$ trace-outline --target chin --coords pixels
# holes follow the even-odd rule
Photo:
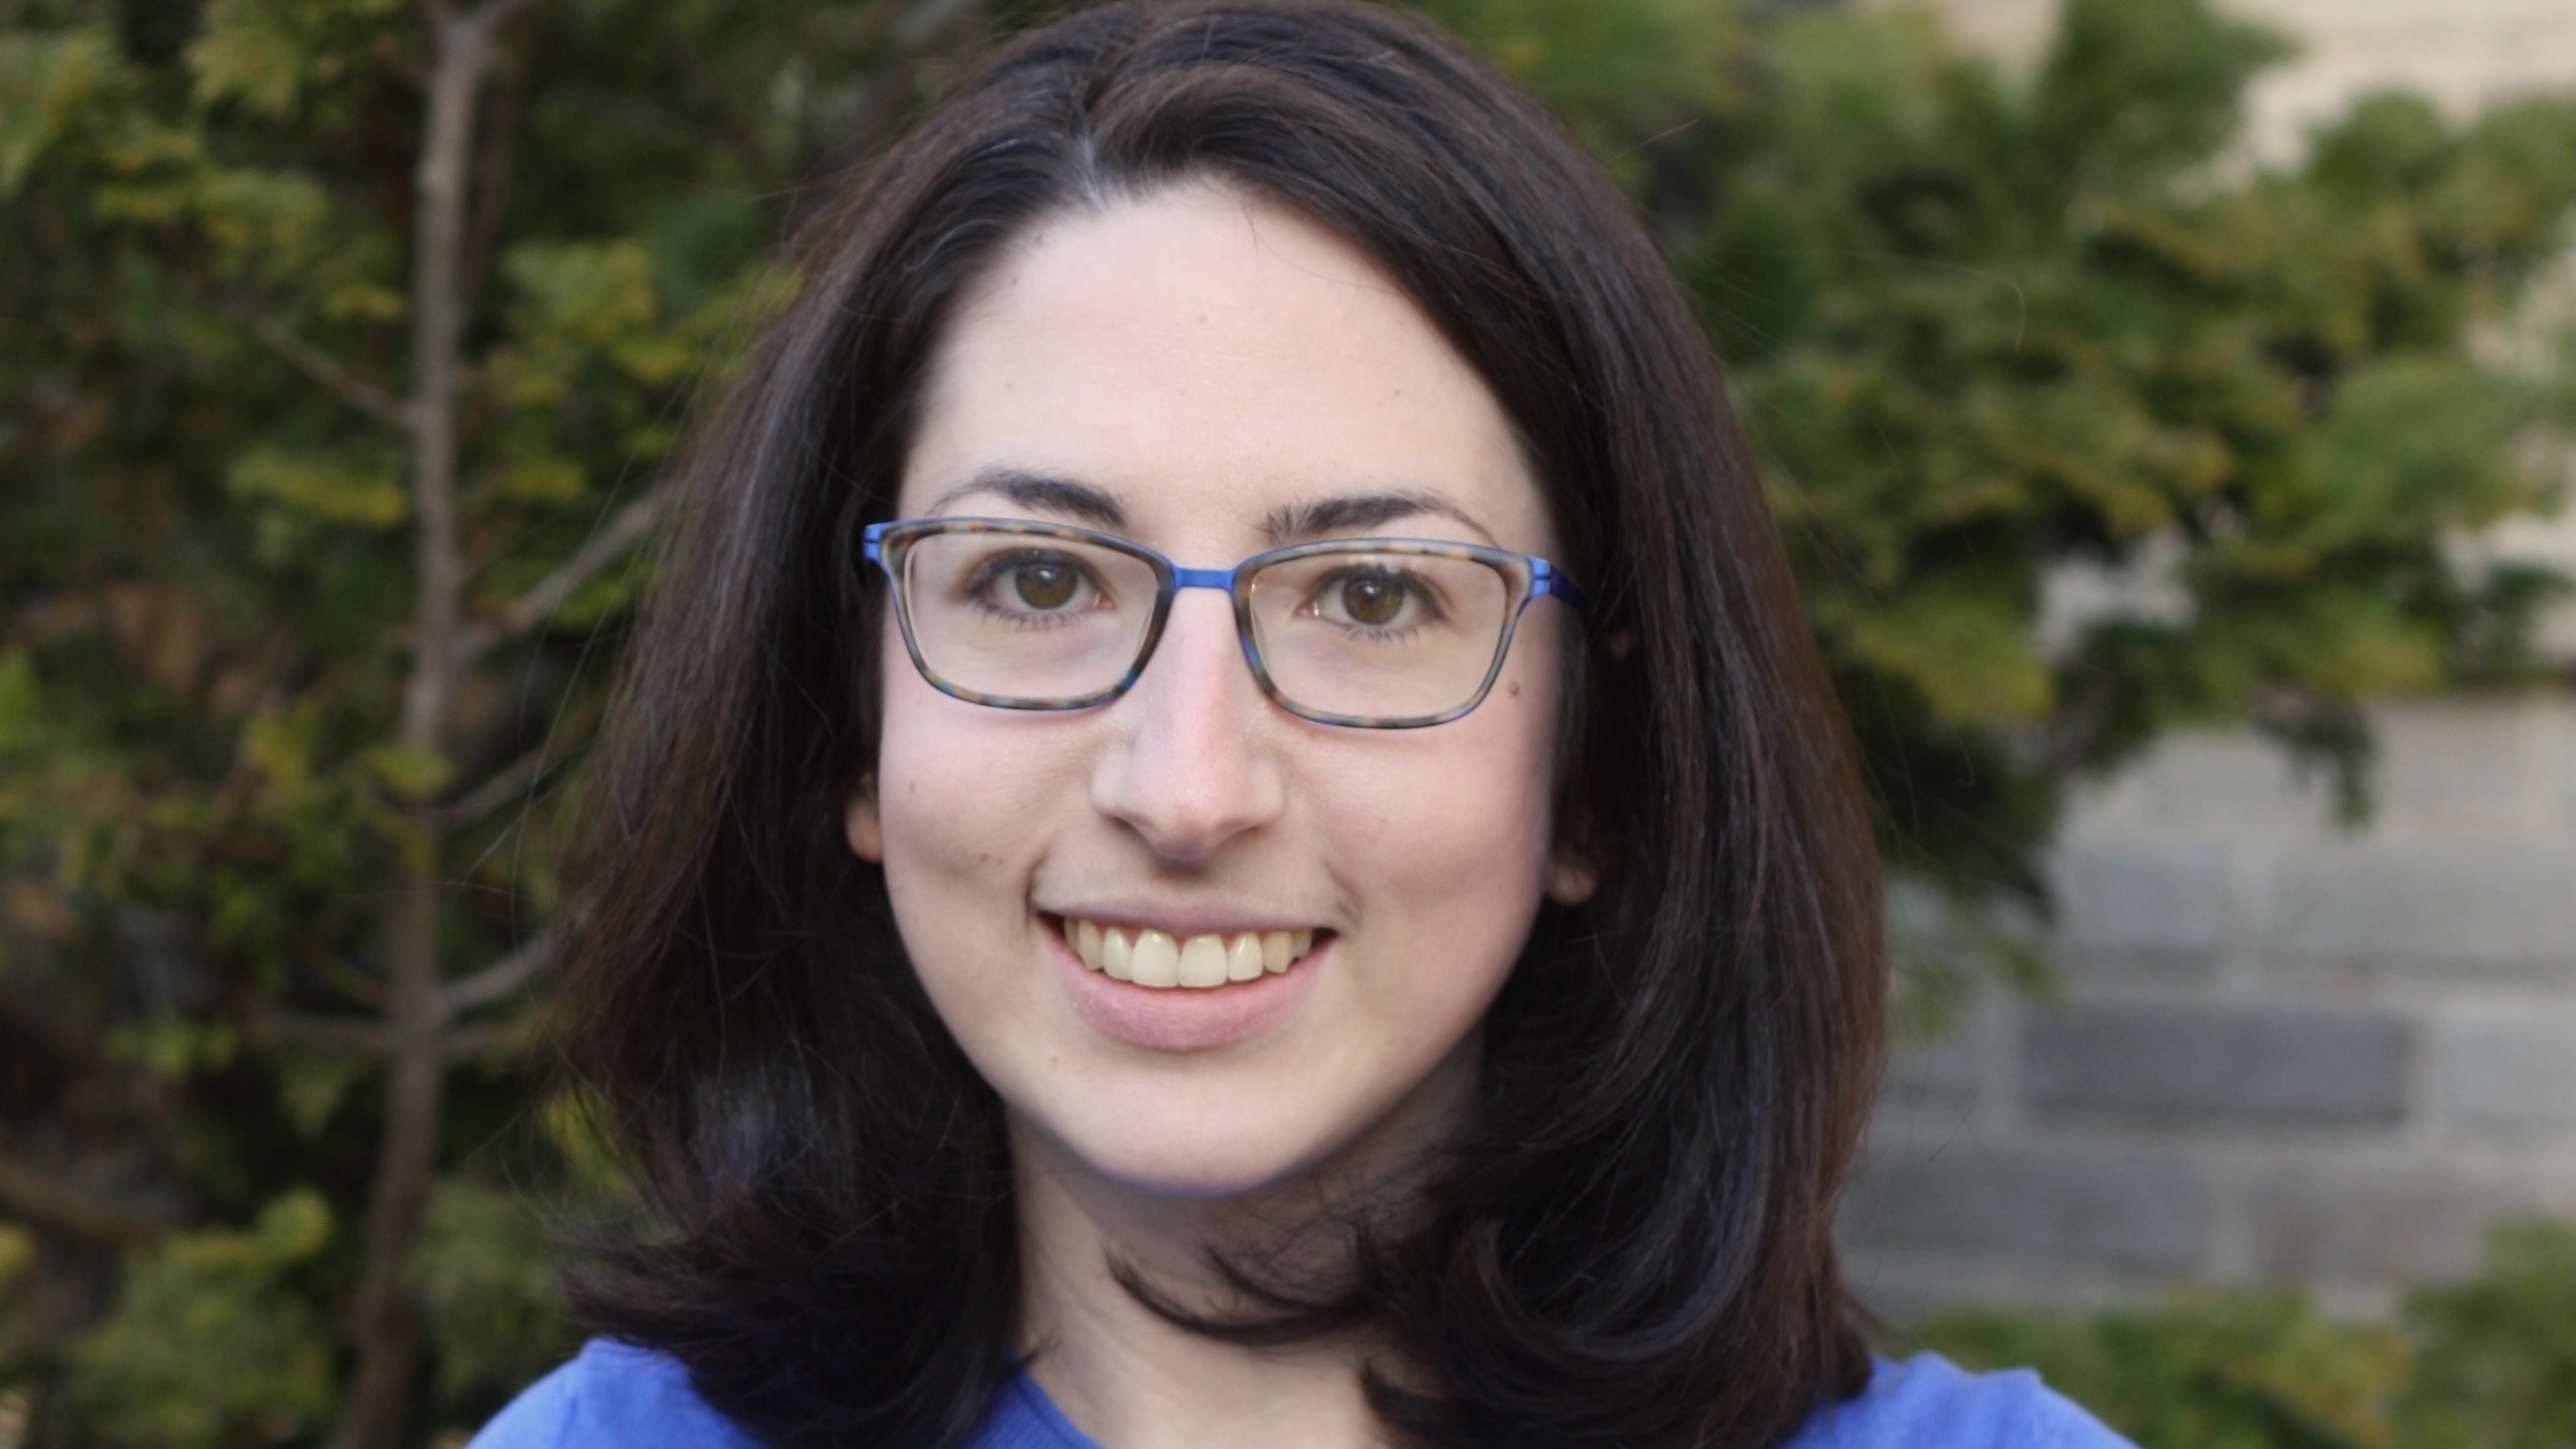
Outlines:
[[[1026,1117],[1059,1167],[1126,1194],[1191,1202],[1256,1199],[1327,1174],[1355,1173],[1364,1178],[1401,1166],[1402,1143],[1420,1141],[1457,1108],[1455,1070],[1434,1071],[1430,1079],[1391,1101],[1292,1092],[1280,1080],[1228,1081],[1214,1074],[1187,1083],[1193,1107],[1177,1109],[1171,1093],[1183,1083],[1169,1076],[1139,1084],[1142,1093],[1109,1092],[1085,1102],[1069,1093]]]
[[[1082,1170],[1129,1193],[1176,1200],[1211,1201],[1260,1196],[1310,1172],[1330,1151],[1307,1134],[1232,1130],[1168,1131],[1130,1126],[1124,1130],[1075,1134],[1057,1139]]]

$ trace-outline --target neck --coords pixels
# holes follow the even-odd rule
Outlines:
[[[1257,1443],[1291,1449],[1375,1449],[1389,1442],[1364,1397],[1363,1371],[1402,1372],[1367,1329],[1279,1347],[1241,1347],[1183,1329],[1154,1314],[1112,1274],[1117,1265],[1174,1306],[1222,1320],[1245,1307],[1220,1279],[1209,1258],[1211,1248],[1248,1254],[1246,1267],[1289,1274],[1291,1283],[1329,1282],[1346,1264],[1349,1224],[1456,1121],[1474,1073],[1470,1051],[1418,1096],[1403,1121],[1388,1121],[1326,1165],[1252,1192],[1215,1199],[1168,1196],[1105,1179],[1022,1120],[1011,1123],[1025,1287],[1019,1342],[1040,1387],[1079,1427],[1108,1449],[1169,1449],[1218,1443]]]

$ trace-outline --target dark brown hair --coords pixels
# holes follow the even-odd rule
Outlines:
[[[963,1440],[1009,1375],[1020,1278],[1002,1110],[929,1006],[894,931],[882,876],[843,845],[841,805],[875,759],[876,584],[855,563],[852,534],[892,506],[927,361],[960,294],[1036,219],[1210,178],[1310,216],[1385,266],[1489,385],[1519,430],[1589,608],[1560,780],[1563,827],[1604,883],[1586,906],[1545,910],[1487,1024],[1481,1087],[1459,1142],[1430,1169],[1403,1230],[1359,1235],[1352,1275],[1323,1289],[1254,1283],[1254,1318],[1201,1329],[1268,1340],[1365,1323],[1401,1357],[1403,1389],[1372,1379],[1374,1403],[1400,1438],[1450,1446],[1773,1445],[1869,1374],[1829,1231],[1875,1081],[1884,985],[1876,862],[1849,749],[1760,490],[1692,312],[1620,193],[1514,82],[1416,19],[1354,4],[1205,0],[1091,9],[1003,44],[855,183],[810,235],[803,286],[696,447],[661,589],[630,662],[602,763],[565,1012],[572,1065],[609,1112],[659,1222],[576,1277],[576,1303],[597,1330],[677,1355],[710,1403],[776,1444],[935,1446]]]

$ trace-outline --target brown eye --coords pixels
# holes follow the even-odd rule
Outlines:
[[[1341,588],[1341,605],[1347,617],[1360,625],[1381,626],[1392,622],[1403,609],[1405,590],[1400,581],[1381,575],[1358,575],[1345,580]]]
[[[1073,598],[1078,582],[1075,570],[1067,564],[1056,562],[1029,562],[1012,571],[1012,589],[1022,603],[1034,609],[1049,610],[1061,608]]]

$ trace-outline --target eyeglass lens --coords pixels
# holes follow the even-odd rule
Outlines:
[[[1302,711],[1359,718],[1411,719],[1451,712],[1473,699],[1494,663],[1514,602],[1513,584],[1501,571],[1475,559],[1364,549],[1297,554],[1263,566],[1248,580],[1253,644],[1279,695]],[[1116,688],[1136,665],[1151,625],[1159,587],[1156,569],[1141,557],[1080,540],[962,530],[919,536],[905,556],[902,579],[913,642],[928,671],[955,689],[1032,705],[1088,697]]]

